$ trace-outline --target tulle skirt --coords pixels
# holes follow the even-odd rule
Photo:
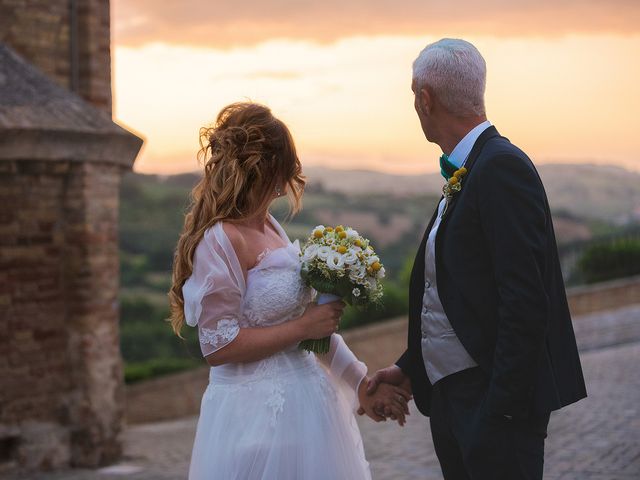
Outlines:
[[[203,396],[190,465],[189,480],[367,480],[371,478],[369,465],[365,458],[360,434],[353,412],[353,392],[329,375],[318,363],[314,355],[297,351],[275,355],[260,362],[215,367],[211,369],[210,382]]]

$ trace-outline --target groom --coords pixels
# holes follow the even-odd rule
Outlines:
[[[368,386],[372,393],[381,381],[410,388],[419,411],[430,417],[432,437],[445,479],[501,480],[542,479],[544,447],[550,412],[587,396],[564,289],[549,206],[541,180],[527,155],[499,134],[486,118],[484,100],[486,69],[485,60],[473,45],[463,40],[444,39],[425,47],[413,64],[414,105],[425,137],[441,148],[440,170],[446,182],[445,193],[428,225],[414,262],[410,286],[408,347],[396,364],[377,372]]]

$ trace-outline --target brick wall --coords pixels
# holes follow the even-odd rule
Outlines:
[[[0,42],[6,43],[63,87],[71,89],[71,41],[73,37],[70,25],[70,0],[0,0]],[[78,18],[77,41],[78,48],[79,94],[91,104],[110,112],[112,99],[111,86],[110,25],[110,8],[109,1],[101,0],[73,0],[77,5]]]
[[[109,0],[0,0],[0,168],[0,370],[0,471],[13,468],[46,469],[72,465],[92,467],[112,462],[120,456],[124,401],[122,364],[119,349],[119,310],[118,305],[119,265],[117,241],[119,185],[122,172],[132,165],[143,141],[111,122],[111,96]],[[71,88],[82,98],[68,93]]]
[[[110,2],[105,0],[78,0],[79,12],[79,47],[80,72],[79,94],[90,103],[111,113],[112,109],[110,36]]]
[[[119,351],[117,289],[119,269],[117,245],[118,192],[121,167],[98,163],[0,161],[0,329],[0,436],[14,451],[5,454],[19,464],[29,468],[49,468],[66,465],[98,465],[115,459],[120,453],[119,435],[123,411],[122,368]]]

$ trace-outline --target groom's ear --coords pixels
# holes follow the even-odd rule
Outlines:
[[[432,109],[433,102],[433,98],[427,87],[425,85],[419,89],[418,107],[423,115],[429,115]]]

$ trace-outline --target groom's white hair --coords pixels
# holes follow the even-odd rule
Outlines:
[[[418,88],[428,87],[447,110],[456,115],[464,116],[485,114],[484,96],[486,83],[486,62],[475,46],[465,40],[445,38],[426,46],[413,63],[413,78]]]

